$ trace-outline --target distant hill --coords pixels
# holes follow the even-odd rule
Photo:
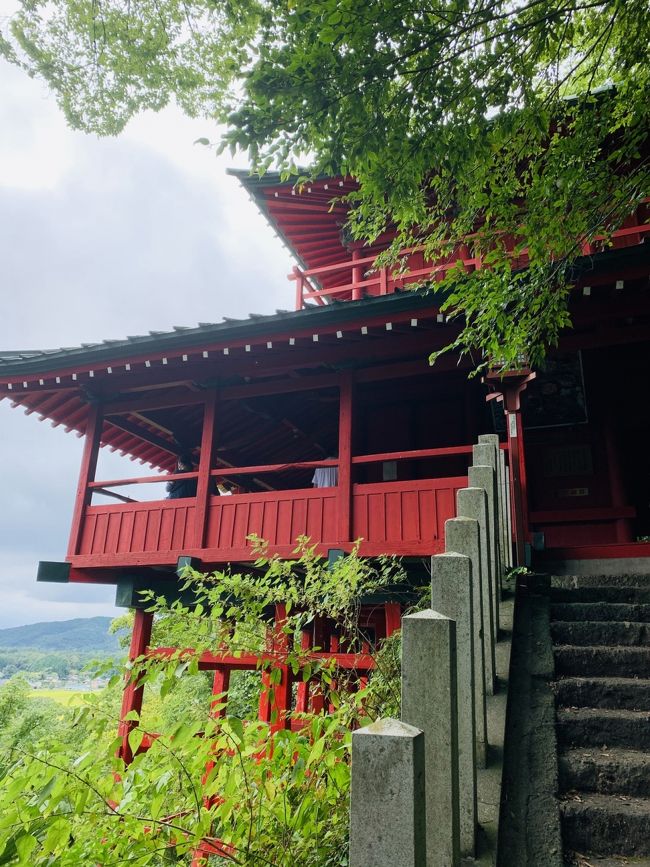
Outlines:
[[[0,629],[0,648],[31,649],[42,651],[74,651],[101,655],[119,653],[118,636],[107,633],[111,618],[98,616],[90,618],[78,618],[64,621],[36,623],[17,627]]]

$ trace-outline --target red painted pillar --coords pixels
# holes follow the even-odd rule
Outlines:
[[[78,553],[83,526],[85,508],[90,501],[91,493],[87,487],[90,482],[94,481],[103,424],[103,408],[101,403],[97,402],[89,405],[86,425],[84,445],[75,501],[71,530],[68,548],[68,558]]]
[[[361,266],[353,264],[352,271],[352,300],[354,301],[362,299],[363,295],[363,288],[359,285],[362,281],[362,270]],[[352,249],[352,260],[354,264],[360,257],[360,251],[357,249]]]
[[[298,267],[294,265],[292,272],[292,277],[295,282],[296,295],[295,302],[295,308],[297,312],[302,309],[303,305],[304,276]]]
[[[340,543],[352,542],[352,462],[353,406],[353,395],[354,385],[352,371],[343,371],[340,375],[339,442],[338,453],[338,538]]]
[[[290,670],[286,662],[286,655],[288,651],[288,639],[283,631],[283,627],[286,621],[286,609],[284,604],[278,602],[275,606],[274,625],[267,630],[267,651],[277,658],[270,667],[265,669],[262,676],[262,690],[259,703],[259,719],[270,723],[271,732],[289,728],[292,694],[292,679]],[[272,676],[274,672],[279,672],[279,680],[276,684],[272,682],[278,675]]]
[[[516,565],[525,565],[525,543],[528,538],[528,524],[525,461],[523,434],[523,429],[520,410],[516,411],[506,411],[506,417],[508,433],[508,444],[510,459],[510,491],[513,515],[513,522],[515,538],[515,547]]]
[[[214,670],[212,693],[213,698],[210,705],[212,717],[222,717],[226,715],[227,694],[230,686],[230,668],[224,665]]]
[[[308,703],[310,686],[310,682],[301,679],[298,684],[297,688],[296,707],[296,712],[301,713],[306,713],[308,709]],[[306,654],[312,647],[312,641],[313,625],[301,631],[301,651]]]
[[[379,276],[380,280],[379,289],[379,294],[383,296],[387,294],[388,288],[388,270],[386,266],[385,266],[380,269]]]
[[[211,391],[206,394],[203,423],[200,458],[198,472],[195,514],[195,544],[197,548],[204,548],[206,544],[207,529],[210,499],[213,489],[212,479],[210,475],[215,455],[216,421],[218,399],[216,391]]]
[[[142,709],[144,686],[138,684],[137,678],[132,678],[130,671],[127,675],[125,690],[124,688],[118,735],[122,738],[121,757],[127,764],[132,760],[133,755],[128,742],[128,735],[139,724],[135,721],[125,719],[132,710],[140,714]],[[153,620],[153,613],[136,608],[129,654],[129,660],[132,662],[145,654],[150,643]]]
[[[395,632],[401,629],[401,605],[397,602],[388,602],[384,604],[385,620],[385,636],[388,638]]]
[[[515,546],[515,565],[522,566],[526,564],[526,543],[529,538],[528,507],[524,437],[521,416],[521,395],[531,380],[537,375],[528,369],[490,373],[486,376],[484,381],[495,389],[486,399],[497,399],[503,402],[506,418],[509,456],[511,505]]]
[[[278,654],[280,661],[273,668],[280,671],[280,681],[274,685],[272,691],[271,722],[271,731],[289,728],[292,697],[292,679],[289,667],[286,663],[286,655],[289,649],[287,636],[283,631],[286,620],[286,608],[284,604],[279,603],[275,605],[275,620],[273,638],[273,653]]]

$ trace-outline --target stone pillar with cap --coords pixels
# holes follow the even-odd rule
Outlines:
[[[425,766],[425,751],[424,734],[417,728],[395,719],[383,719],[356,731],[352,734],[352,764],[350,818],[349,867],[426,867]]]
[[[496,682],[494,612],[492,601],[493,588],[491,570],[489,522],[486,491],[482,488],[467,488],[457,491],[457,516],[477,520],[479,527],[480,574],[480,605],[474,600],[475,618],[480,615],[483,641],[483,659],[485,670],[485,688],[488,695],[494,694]]]

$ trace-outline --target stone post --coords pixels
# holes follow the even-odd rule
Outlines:
[[[496,450],[493,444],[480,442],[473,446],[473,466],[491,466],[494,472],[494,515],[495,553],[498,570],[497,574],[501,576],[503,572],[503,553],[499,530],[500,522],[500,516],[499,493],[500,495],[498,472],[499,474],[499,463]]]
[[[496,454],[496,469],[498,532],[500,547],[502,569],[512,567],[512,546],[507,534],[508,523],[507,508],[507,486],[505,456],[504,451],[500,447],[500,440],[498,434],[483,434],[478,437],[479,444],[487,443],[494,446]]]
[[[470,637],[472,644],[474,668],[473,672],[476,751],[477,766],[483,768],[487,767],[487,727],[486,704],[486,677],[483,642],[482,617],[481,562],[479,526],[477,521],[467,517],[458,517],[445,522],[445,550],[467,556],[471,560],[472,614],[472,623],[470,631]]]
[[[461,856],[474,857],[477,820],[475,716],[474,681],[472,576],[471,561],[468,557],[453,553],[432,556],[432,608],[456,622],[457,662],[458,741],[460,850]]]
[[[453,620],[430,609],[402,617],[402,720],[422,730],[424,734],[427,849],[427,867],[458,867],[460,855],[457,690],[456,647],[456,625]]]
[[[504,463],[505,491],[505,534],[507,543],[506,552],[506,562],[509,567],[514,566],[512,548],[512,518],[510,492],[510,470],[508,466],[505,466],[505,457],[502,452],[502,459]]]
[[[480,606],[483,643],[483,655],[485,670],[485,686],[487,694],[493,695],[495,690],[496,676],[494,618],[492,599],[493,586],[491,574],[490,551],[490,536],[488,530],[487,494],[483,488],[466,488],[457,492],[457,516],[477,520],[479,527],[480,562],[480,583],[481,603],[479,607],[475,598],[474,603],[475,619],[477,610]]]
[[[495,543],[496,537],[496,516],[495,509],[496,505],[495,474],[493,468],[489,466],[473,466],[468,469],[468,486],[483,488],[487,493],[488,516],[488,522],[490,541],[490,572],[492,583],[493,618],[495,631],[495,639],[498,640],[499,630],[499,607],[501,592],[500,573],[498,569],[497,547]]]
[[[349,856],[349,867],[427,867],[426,854],[425,786],[424,767],[424,735],[416,728],[394,719],[384,719],[356,731],[352,734],[352,764]]]

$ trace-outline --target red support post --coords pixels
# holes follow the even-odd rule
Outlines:
[[[363,277],[362,269],[361,265],[353,264],[352,271],[352,301],[360,300],[363,296],[363,288],[359,285],[362,281]],[[360,251],[357,249],[352,249],[352,260],[354,264],[360,257]]]
[[[389,637],[395,632],[401,629],[401,605],[397,602],[388,602],[384,604],[385,616],[385,635],[387,639]]]
[[[215,669],[213,680],[212,694],[213,698],[210,705],[211,711],[211,715],[216,718],[225,716],[226,710],[227,695],[230,684],[230,667],[223,665]]]
[[[386,295],[388,290],[388,270],[386,266],[385,266],[380,269],[379,275],[380,279],[380,295]]]
[[[282,662],[274,662],[270,667],[265,669],[262,674],[262,690],[260,695],[258,716],[260,720],[269,723],[272,732],[290,727],[290,717],[292,693],[292,680],[288,665]],[[268,628],[266,640],[267,652],[277,655],[281,660],[288,651],[288,640],[283,630],[286,619],[286,610],[285,605],[280,603],[275,605],[274,625]],[[280,671],[280,678],[278,683],[274,683],[272,674],[276,671]]]
[[[528,538],[527,504],[525,458],[523,436],[523,428],[520,409],[506,412],[508,435],[508,444],[510,459],[510,490],[514,521],[516,562],[518,566],[525,565],[525,543]]]
[[[506,416],[510,472],[510,486],[511,504],[515,542],[515,565],[522,566],[526,564],[526,543],[529,538],[527,486],[524,439],[521,415],[521,395],[530,381],[534,379],[536,374],[527,369],[508,371],[501,371],[488,374],[484,381],[494,388],[494,392],[488,396],[487,400],[495,398],[503,402]]]
[[[325,650],[326,640],[326,622],[324,617],[319,616],[315,618],[313,630],[313,647],[320,651]],[[310,692],[308,706],[310,713],[322,713],[324,709],[325,700],[320,680]]]
[[[295,281],[296,287],[296,295],[295,308],[297,312],[302,309],[303,305],[304,276],[298,267],[294,266],[292,270],[292,277]]]
[[[130,712],[135,711],[140,715],[142,709],[144,685],[138,685],[138,679],[128,672],[126,676],[126,684],[124,689],[118,734],[122,739],[122,745],[120,751],[121,758],[128,764],[134,758],[127,738],[130,733],[139,723],[134,720],[127,720],[126,718]],[[150,642],[153,620],[153,613],[136,608],[128,660],[132,662],[145,654]]]
[[[68,557],[72,557],[78,553],[82,533],[85,509],[89,502],[92,493],[88,486],[90,482],[94,481],[101,438],[103,419],[103,408],[100,402],[89,404],[82,458],[76,493],[70,538],[68,548]]]
[[[296,712],[301,713],[306,713],[308,709],[308,705],[310,685],[309,680],[301,680],[298,684],[297,688],[296,707]],[[301,630],[301,651],[306,652],[312,648],[312,638],[313,626]]]
[[[338,634],[333,632],[330,637],[329,648],[330,654],[334,655],[340,653],[340,638]],[[337,678],[332,679],[329,689],[330,689],[330,692],[337,692],[339,684]],[[328,704],[328,713],[333,714],[335,711],[335,706],[331,700]]]
[[[204,548],[206,540],[209,507],[212,490],[212,479],[210,473],[215,456],[216,420],[218,401],[217,393],[213,390],[207,393],[204,408],[203,426],[199,467],[198,474],[195,513],[195,544],[197,548]]]
[[[354,385],[352,371],[342,371],[340,382],[339,437],[338,458],[339,462],[338,479],[338,536],[341,543],[351,541],[352,529],[352,446],[353,424],[353,397]]]
[[[290,720],[292,693],[292,682],[291,673],[286,662],[274,666],[274,670],[280,670],[280,681],[272,686],[272,702],[270,719],[272,732],[290,727]],[[284,632],[284,626],[286,622],[286,608],[284,604],[279,603],[275,605],[275,620],[273,632],[273,651],[283,658],[289,650],[287,636]]]

